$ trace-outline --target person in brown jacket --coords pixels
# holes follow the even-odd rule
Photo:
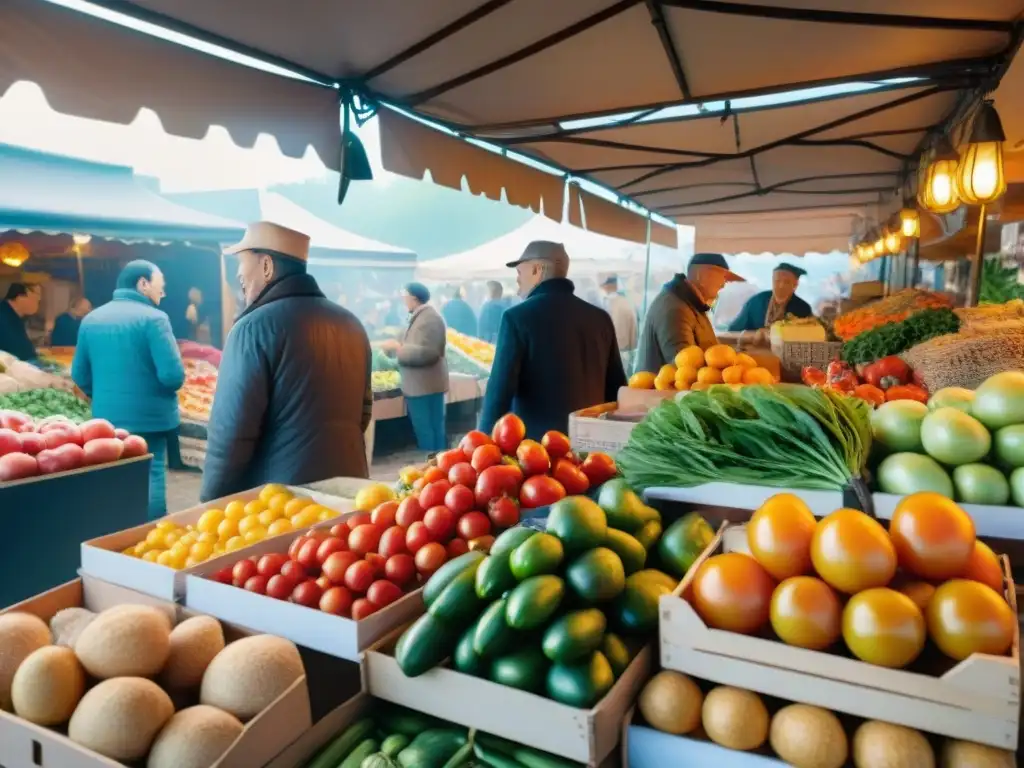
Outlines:
[[[635,370],[657,373],[662,366],[673,362],[679,350],[695,345],[704,349],[717,344],[717,337],[707,314],[725,283],[745,280],[730,270],[723,255],[712,253],[698,253],[691,258],[685,274],[677,274],[665,285],[649,307],[640,336],[639,350]]]

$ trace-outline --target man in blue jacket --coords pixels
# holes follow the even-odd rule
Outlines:
[[[166,462],[168,435],[180,425],[177,393],[185,381],[185,370],[168,316],[158,308],[165,294],[165,279],[160,270],[149,261],[135,260],[127,264],[119,274],[113,300],[91,312],[82,320],[72,366],[72,379],[92,401],[92,414],[145,438],[153,457],[150,469],[149,518],[154,519],[166,515]]]
[[[569,414],[584,407],[616,400],[619,388],[627,383],[612,321],[607,312],[575,296],[573,283],[567,279],[570,259],[561,243],[536,241],[529,244],[520,259],[507,265],[517,270],[517,284],[523,303],[506,310],[501,321],[496,350],[480,420],[480,429],[489,433],[498,419],[507,412],[513,412],[525,421],[528,437],[539,440],[548,430],[567,431]]]
[[[489,297],[484,303],[480,311],[479,326],[479,338],[491,344],[496,343],[502,317],[510,305],[509,300],[503,297],[503,287],[499,281],[487,281],[487,288]]]
[[[752,331],[756,332],[769,328],[775,322],[782,320],[788,315],[803,318],[812,316],[812,310],[809,304],[795,294],[800,277],[806,274],[805,270],[787,263],[780,263],[773,271],[772,289],[758,293],[747,300],[739,314],[729,326],[728,330],[732,332]]]

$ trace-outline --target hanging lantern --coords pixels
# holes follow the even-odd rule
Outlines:
[[[872,248],[874,256],[881,256],[885,253],[886,249],[885,244],[885,238],[880,234],[876,241],[873,244]]]
[[[900,224],[900,229],[901,233],[904,238],[916,238],[920,236],[920,215],[917,209],[906,206],[899,212]]]
[[[929,164],[925,167],[920,181],[918,199],[923,207],[935,213],[948,213],[957,209],[961,204],[956,176],[960,158],[947,137],[941,136],[937,143],[934,155]]]
[[[990,204],[1002,196],[1006,190],[1003,156],[1003,144],[1006,138],[999,116],[991,101],[985,101],[974,121],[969,142],[960,161],[956,179],[959,195],[964,202],[971,205]]]
[[[0,245],[0,261],[7,266],[14,268],[19,268],[29,259],[30,254],[27,248],[21,242],[12,241]]]
[[[895,230],[889,230],[885,235],[884,240],[885,252],[889,254],[898,254],[902,249],[902,243],[899,231]]]

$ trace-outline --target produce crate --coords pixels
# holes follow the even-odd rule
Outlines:
[[[360,621],[356,621],[290,602],[251,592],[209,578],[217,571],[246,557],[286,551],[292,541],[303,534],[299,531],[265,540],[242,550],[211,559],[185,572],[184,603],[191,610],[213,616],[221,620],[284,637],[300,645],[338,658],[359,661],[361,652],[399,626],[408,623],[424,611],[422,588],[408,593],[400,599]]]
[[[312,727],[307,681],[304,675],[265,710],[247,723],[242,734],[212,768],[251,768],[264,765]],[[123,764],[101,756],[73,742],[60,732],[29,723],[11,713],[0,711],[0,761],[4,768],[123,768]],[[83,607],[95,611],[101,611],[119,604],[142,604],[161,608],[174,622],[184,618],[177,606],[125,588],[84,576],[2,611],[22,611],[32,613],[47,621],[60,610],[71,607]],[[234,627],[224,626],[228,641],[253,633]]]
[[[1013,506],[1004,506],[967,504],[958,502],[958,506],[968,513],[974,522],[977,535],[981,537],[1011,540],[1024,540],[1024,508]],[[876,515],[879,519],[890,520],[897,506],[903,497],[895,494],[875,493],[873,497]]]
[[[665,400],[675,397],[680,392],[673,390],[640,389],[628,387],[621,387],[618,392],[617,405],[619,412],[634,413],[647,411],[658,406]]]
[[[781,370],[783,381],[799,382],[802,368],[806,366],[813,366],[824,369],[829,363],[839,357],[843,346],[843,342],[785,342],[772,345],[772,351],[781,361]]]
[[[306,765],[318,751],[342,731],[370,712],[373,700],[368,694],[361,692],[330,712],[266,765],[265,768],[295,768]]]
[[[812,704],[853,715],[895,723],[941,735],[984,743],[1003,749],[1017,749],[1020,699],[1019,631],[1015,635],[1009,657],[976,654],[938,676],[872,665],[852,658],[789,646],[777,641],[709,628],[685,598],[698,567],[712,554],[744,548],[745,529],[725,526],[673,593],[660,598],[661,666],[723,684],[737,686],[791,701]],[[1007,561],[1003,558],[1010,607],[1016,612],[1016,597]]]
[[[177,570],[123,554],[123,550],[145,538],[156,526],[159,520],[81,542],[80,547],[81,572],[114,583],[169,601],[180,600],[184,597],[185,577],[190,569]],[[169,515],[161,520],[174,522],[180,525],[195,524],[207,509],[222,508],[233,500],[248,501],[258,498],[259,489],[253,489],[242,493],[204,503],[192,508]],[[338,520],[354,511],[354,504],[351,500],[325,495],[299,487],[287,487],[296,495],[308,496],[315,502],[338,512]],[[289,542],[295,532],[290,532],[267,540],[278,541],[287,537]],[[250,553],[249,547],[231,554],[243,557]],[[316,528],[328,523],[317,523]]]
[[[624,727],[627,732],[623,736],[623,767],[629,768],[712,768],[785,768],[789,765],[774,757],[759,753],[734,750],[723,747],[709,740],[686,736],[678,736],[656,730],[647,726],[631,724],[627,719]]]
[[[653,659],[650,647],[644,647],[604,698],[592,709],[587,710],[571,707],[538,695],[457,672],[447,667],[437,667],[415,678],[407,677],[400,669],[393,655],[394,646],[404,627],[365,652],[362,663],[365,690],[374,696],[471,728],[479,730],[592,766],[600,765],[615,749],[620,740],[622,721],[650,674]]]
[[[849,504],[845,503],[842,492],[801,489],[791,489],[715,482],[686,488],[670,487],[651,487],[642,494],[647,502],[659,501],[698,507],[709,512],[706,516],[713,525],[725,521],[734,523],[747,521],[752,513],[771,497],[781,493],[791,493],[802,499],[816,517],[823,517]]]
[[[570,414],[568,427],[570,441],[575,451],[600,451],[615,455],[628,441],[632,430],[643,418],[646,411],[624,413],[619,411],[617,403],[608,403],[587,408]]]

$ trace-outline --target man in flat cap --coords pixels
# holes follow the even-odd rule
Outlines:
[[[806,274],[805,270],[787,263],[781,263],[773,269],[772,289],[760,292],[748,299],[739,314],[731,323],[728,330],[734,332],[756,332],[758,341],[762,343],[767,342],[767,330],[773,323],[783,319],[788,315],[803,318],[812,316],[812,310],[809,304],[795,294],[800,277]]]
[[[657,373],[663,365],[673,362],[679,351],[691,345],[706,349],[718,343],[714,329],[707,315],[721,290],[727,282],[744,281],[741,277],[730,270],[723,255],[715,253],[698,253],[691,258],[685,274],[677,274],[666,284],[651,303],[644,321],[635,370]]]
[[[365,478],[369,475],[363,435],[372,417],[371,354],[368,337],[360,321],[350,312],[326,298],[307,269],[310,238],[304,234],[266,221],[250,224],[241,242],[224,251],[239,257],[238,278],[246,306],[227,337],[210,418],[201,498],[204,502],[273,482],[296,486],[340,476]]]
[[[496,350],[480,420],[480,429],[489,433],[498,419],[506,413],[513,412],[525,421],[528,437],[539,440],[548,430],[567,431],[569,414],[587,406],[616,400],[618,390],[626,381],[613,325],[609,314],[574,295],[574,285],[568,278],[569,258],[562,243],[535,241],[528,245],[519,259],[506,265],[516,270],[518,291],[523,302],[505,311],[501,321]]]

